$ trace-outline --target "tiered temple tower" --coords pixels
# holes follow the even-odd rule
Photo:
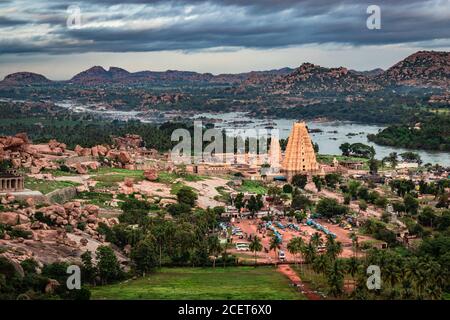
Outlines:
[[[305,122],[294,123],[294,124],[290,134],[286,150],[282,168],[287,180],[290,181],[295,174],[313,174],[319,172],[319,166],[317,162],[313,146]]]
[[[271,140],[269,152],[269,165],[270,163],[272,169],[278,171],[281,169],[282,161],[282,154],[280,145],[278,137],[278,135],[274,134],[271,135]]]

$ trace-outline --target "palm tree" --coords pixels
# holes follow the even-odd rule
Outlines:
[[[353,284],[355,283],[355,275],[358,271],[360,263],[359,262],[356,257],[352,257],[348,260],[347,267],[347,272],[351,275]]]
[[[295,256],[299,251],[300,249],[296,240],[297,238],[295,237],[291,239],[287,245],[287,249],[294,257],[295,264],[297,264],[297,260],[296,260]]]
[[[277,249],[279,249],[281,244],[281,240],[277,237],[275,235],[271,238],[270,243],[270,250],[274,250],[276,255],[277,252]]]
[[[420,297],[421,293],[420,290],[422,285],[418,282],[421,282],[421,274],[420,267],[421,267],[417,258],[411,258],[408,262],[406,266],[405,275],[406,279],[409,284],[412,290],[414,287],[416,295]]]
[[[354,253],[354,257],[357,257],[357,251],[359,246],[358,237],[356,233],[355,232],[351,232],[349,236],[349,237],[352,241],[352,248]]]
[[[249,247],[252,252],[254,252],[254,258],[255,266],[256,268],[257,261],[257,257],[256,253],[261,251],[263,248],[259,237],[255,235],[250,244]]]
[[[342,246],[341,242],[336,242],[332,235],[331,234],[327,235],[326,250],[327,257],[328,256],[329,256],[331,260],[336,260],[337,257],[341,254],[343,249]]]
[[[319,247],[322,245],[323,245],[323,240],[320,234],[321,233],[315,232],[311,237],[311,241],[314,246]]]
[[[295,255],[298,254],[300,255],[300,259],[301,265],[300,263],[301,273],[303,273],[303,264],[301,260],[302,260],[302,255],[304,251],[305,244],[304,240],[300,237],[293,237],[289,243],[288,242],[287,248],[290,253],[294,255],[295,262],[297,265],[297,260],[295,259]]]
[[[390,285],[391,289],[395,288],[396,284],[398,283],[401,278],[401,275],[400,270],[394,260],[389,263],[388,262],[384,268],[383,267],[383,272],[386,280]]]
[[[305,245],[304,252],[305,258],[305,262],[308,263],[308,264],[313,262],[317,254],[317,251],[315,246],[310,241],[306,247]]]
[[[314,259],[313,264],[313,268],[315,272],[323,274],[328,270],[329,266],[329,259],[324,255],[319,255]]]
[[[328,282],[330,289],[330,294],[331,294],[336,297],[343,293],[344,278],[344,274],[342,268],[341,263],[339,260],[335,260],[332,265],[328,272]]]

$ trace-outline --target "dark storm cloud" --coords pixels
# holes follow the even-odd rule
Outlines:
[[[370,30],[366,28],[367,6],[373,3],[361,1],[306,0],[302,1],[288,0],[148,0],[98,0],[94,1],[80,0],[74,2],[65,0],[50,0],[31,4],[23,0],[13,0],[0,5],[0,11],[9,9],[10,15],[0,18],[0,53],[44,52],[54,54],[77,52],[110,52],[176,50],[197,50],[221,47],[273,48],[318,43],[332,43],[358,45],[406,43],[450,39],[450,0],[420,0],[375,1],[382,9],[382,30]],[[79,5],[82,11],[82,29],[69,29],[66,25],[68,5]]]

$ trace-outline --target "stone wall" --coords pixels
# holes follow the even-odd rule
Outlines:
[[[66,165],[68,165],[69,166],[79,164],[77,163],[90,162],[95,161],[94,157],[90,156],[79,156],[77,157],[73,157],[69,158],[65,161]]]
[[[63,203],[68,201],[76,197],[77,193],[76,187],[67,187],[65,188],[56,190],[47,194],[46,196],[50,202]]]

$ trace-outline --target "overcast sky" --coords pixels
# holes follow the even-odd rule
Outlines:
[[[344,66],[359,70],[366,70],[378,67],[386,68],[418,50],[450,50],[450,0],[376,0],[370,1],[328,0],[89,0],[70,1],[66,0],[0,0],[0,78],[9,73],[26,70],[41,73],[52,79],[68,79],[78,72],[95,65],[123,67],[131,71],[171,69],[218,73],[230,73],[298,66],[304,62],[311,62],[325,66]],[[368,5],[377,4],[381,9],[381,30],[369,30],[366,25]],[[76,26],[76,8],[80,9],[81,23]]]

